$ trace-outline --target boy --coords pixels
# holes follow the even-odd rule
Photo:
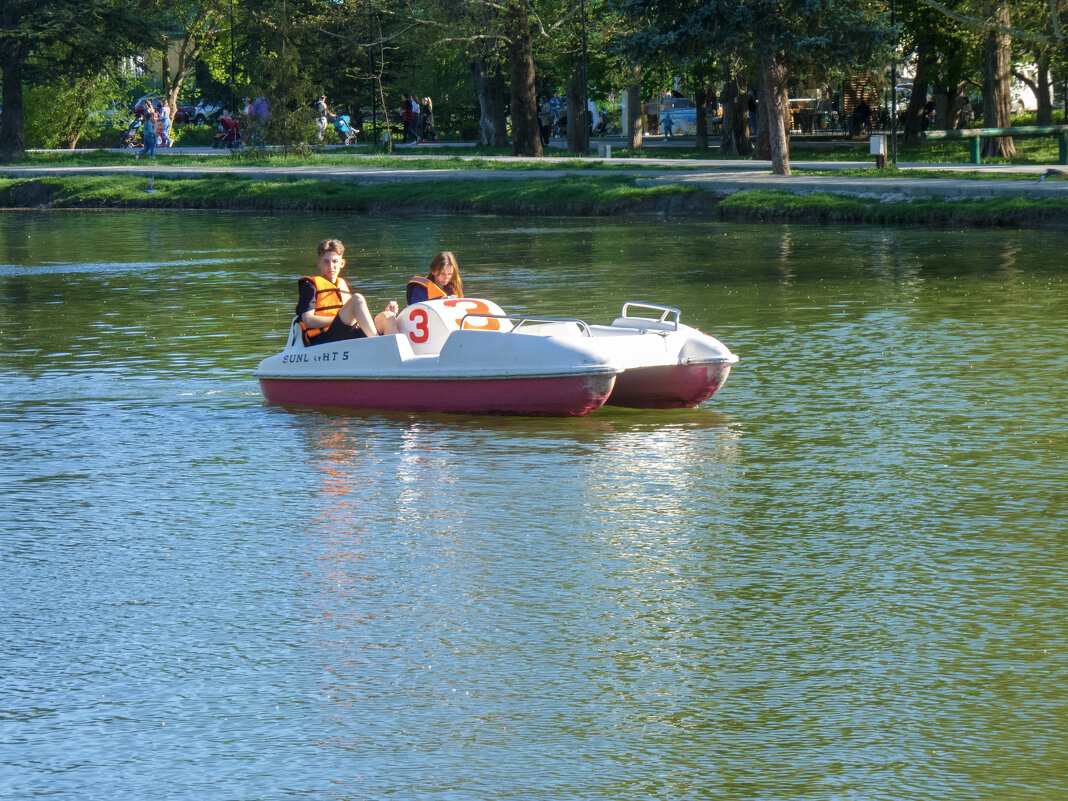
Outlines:
[[[300,319],[305,346],[398,332],[395,316],[398,310],[397,302],[390,300],[385,309],[373,320],[363,295],[350,293],[347,284],[339,275],[345,265],[343,243],[336,239],[326,239],[319,243],[317,250],[320,276],[304,276],[298,281],[299,295],[296,312]]]

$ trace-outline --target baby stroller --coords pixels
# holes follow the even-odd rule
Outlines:
[[[137,148],[141,146],[138,140],[138,132],[141,126],[141,121],[139,117],[134,117],[129,123],[126,129],[120,137],[119,148]]]
[[[234,148],[239,147],[241,142],[240,137],[239,126],[237,122],[228,116],[224,116],[220,118],[218,131],[215,136],[212,143],[212,147],[216,149],[223,148]]]
[[[351,128],[349,115],[337,115],[333,123],[333,127],[340,137],[342,144],[347,145],[353,144],[357,141],[358,135],[356,131]]]

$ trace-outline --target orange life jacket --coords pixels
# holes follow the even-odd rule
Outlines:
[[[316,289],[314,313],[318,316],[327,316],[332,318],[336,316],[350,294],[346,282],[340,277],[336,285],[321,275],[316,276],[307,276],[301,279],[312,281]],[[298,317],[303,333],[304,344],[310,344],[309,339],[325,331],[327,327],[310,328],[303,322],[303,313]]]
[[[434,281],[422,276],[414,276],[408,283],[407,288],[407,302],[411,304],[411,289],[416,285],[425,287],[428,294],[428,300],[432,300],[441,298],[454,297],[458,295],[448,293],[439,286]]]

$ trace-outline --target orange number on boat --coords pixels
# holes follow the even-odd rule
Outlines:
[[[428,317],[426,309],[414,309],[410,314],[410,318],[416,329],[408,334],[411,341],[418,344],[425,343],[429,338]]]
[[[458,309],[460,315],[455,319],[458,325],[466,314],[481,313],[487,314],[492,313],[488,306],[480,300],[459,298],[444,301],[443,305]],[[496,319],[475,317],[468,321],[466,328],[490,331],[500,330],[500,321]]]

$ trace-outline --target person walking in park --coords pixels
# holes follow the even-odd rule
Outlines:
[[[159,145],[164,148],[168,148],[172,147],[173,143],[170,137],[172,123],[167,103],[162,103],[156,124],[156,133],[159,138]]]
[[[540,134],[543,146],[548,146],[550,140],[552,129],[552,111],[546,98],[542,95],[538,101],[538,118]]]
[[[142,104],[139,113],[142,119],[142,128],[143,146],[141,150],[135,154],[135,161],[142,155],[147,155],[154,159],[155,155],[156,139],[157,134],[156,129],[156,124],[158,120],[158,115],[154,106],[151,100],[146,99]]]
[[[414,133],[412,104],[408,93],[402,93],[400,109],[403,130],[402,137],[402,144],[409,144],[413,143],[418,140]]]
[[[250,141],[254,144],[262,144],[265,139],[271,115],[268,103],[265,97],[259,95],[252,105]]]
[[[420,125],[421,133],[420,142],[437,142],[438,138],[434,126],[434,116],[432,99],[428,96],[422,98],[422,102],[420,106]]]
[[[315,104],[316,118],[316,123],[318,130],[318,137],[319,143],[323,141],[324,134],[328,126],[328,119],[331,115],[328,108],[325,95],[320,95]]]

